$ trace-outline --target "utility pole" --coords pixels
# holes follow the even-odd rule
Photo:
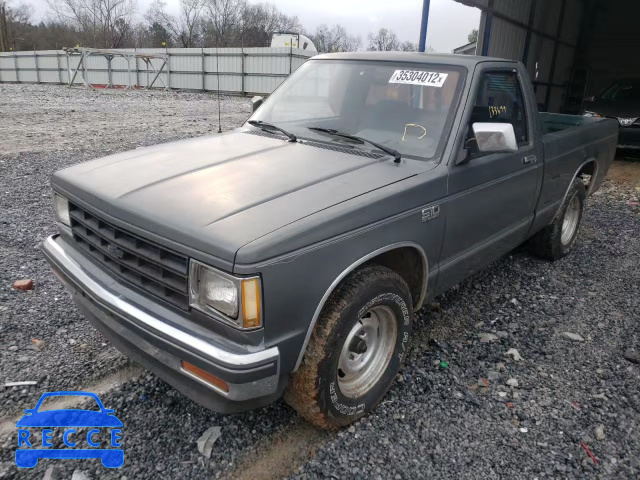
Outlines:
[[[423,6],[421,26],[420,36],[419,43],[419,52],[425,52],[426,48],[426,40],[428,21],[430,6],[430,0],[423,0]]]

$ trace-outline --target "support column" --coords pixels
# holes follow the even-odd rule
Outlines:
[[[523,51],[522,61],[526,68],[527,66],[529,53],[532,33],[532,29],[534,25],[534,21],[536,8],[537,0],[531,0],[530,8],[527,26],[528,26]]]
[[[562,27],[564,22],[564,18],[566,7],[566,0],[562,0],[561,8],[558,22],[556,32],[556,36],[554,42],[554,46],[551,63],[549,75],[548,83],[545,96],[545,111],[549,111],[549,105],[551,94],[552,87],[556,64],[558,51],[558,40],[562,32]]]
[[[482,49],[481,56],[488,56],[491,33],[493,14],[494,0],[488,0],[488,9],[485,16],[485,22],[483,36]]]
[[[423,0],[423,8],[422,13],[421,28],[419,42],[419,52],[426,52],[426,40],[428,24],[428,20],[430,8],[430,0]]]

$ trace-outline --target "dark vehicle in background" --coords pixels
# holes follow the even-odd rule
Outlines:
[[[619,124],[619,133],[618,148],[624,150],[634,150],[640,153],[640,78],[617,81],[598,96],[586,98],[583,115],[591,117],[603,117],[615,119]]]
[[[301,66],[259,107],[245,125],[227,134],[201,137],[120,153],[58,171],[51,178],[60,233],[45,240],[42,251],[85,315],[117,347],[202,405],[229,413],[265,405],[283,396],[306,419],[322,429],[347,425],[375,407],[393,383],[407,353],[415,313],[422,305],[527,240],[536,254],[555,261],[568,254],[575,245],[586,197],[600,187],[616,151],[618,124],[608,119],[538,113],[528,72],[520,62],[483,57],[389,52],[318,55]]]

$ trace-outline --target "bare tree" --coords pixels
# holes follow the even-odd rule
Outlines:
[[[410,41],[406,41],[401,43],[399,49],[402,51],[412,52],[413,51],[418,51],[418,45],[415,43]]]
[[[204,6],[204,0],[180,0],[179,35],[180,40],[183,47],[195,47],[199,42],[200,25],[202,13]]]
[[[396,51],[400,49],[400,42],[396,34],[392,31],[385,28],[381,28],[376,35],[369,33],[368,38],[369,43],[368,50],[371,51]]]
[[[149,24],[149,28],[154,31],[164,29],[171,38],[181,47],[194,47],[200,44],[199,39],[201,18],[204,5],[204,0],[180,0],[180,12],[178,16],[171,15],[166,10],[166,2],[159,0],[155,0],[150,6],[145,16]],[[167,41],[167,45],[171,43]]]
[[[316,29],[315,33],[309,35],[319,53],[329,53],[355,51],[361,47],[362,43],[361,37],[349,35],[344,27],[338,24],[330,27],[325,24],[321,24]]]
[[[33,9],[31,5],[25,4],[20,4],[16,6],[12,6],[5,2],[0,1],[0,51],[8,51],[11,49],[18,50],[26,47],[31,48],[30,41],[31,19]]]
[[[205,35],[209,43],[221,47],[226,47],[235,45],[239,40],[239,35],[241,31],[242,15],[246,7],[246,0],[206,0],[205,9],[204,27]]]
[[[146,12],[142,22],[134,23],[133,18],[137,0],[47,0],[57,16],[36,25],[31,23],[29,6],[21,5],[14,6],[10,3],[29,0],[0,0],[0,50],[12,48],[16,50],[60,48],[77,44],[105,48],[180,46],[184,47],[211,46],[241,47],[268,46],[274,32],[302,33],[304,30],[298,18],[284,13],[271,3],[250,3],[246,0],[180,0],[180,9],[176,14],[169,13],[164,0],[155,0]],[[318,28],[320,51],[349,51],[359,49],[362,39],[348,34],[342,25]]]
[[[297,17],[284,14],[275,5],[268,3],[249,3],[245,0],[206,0],[202,22],[202,27],[205,45],[212,45],[225,47],[254,46],[269,46],[273,32],[302,32],[302,27]]]
[[[246,4],[242,13],[241,26],[240,45],[253,47],[269,45],[273,33],[279,31],[287,31],[296,29],[296,25],[292,26],[289,17],[283,14],[273,4],[261,3],[256,4]],[[298,23],[296,19],[293,23]]]
[[[81,36],[80,43],[90,43],[93,47],[104,48],[118,48],[124,46],[133,29],[132,24],[133,16],[136,10],[136,0],[48,0],[50,6],[62,21],[77,28]]]

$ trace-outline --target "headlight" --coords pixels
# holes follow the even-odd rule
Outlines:
[[[212,268],[195,260],[190,261],[190,303],[192,307],[210,315],[220,318],[219,314],[223,314],[225,320],[237,327],[243,329],[257,328],[262,326],[261,312],[261,285],[259,277],[243,278],[238,278]]]
[[[583,116],[592,117],[601,117],[601,115],[595,112],[589,111],[584,111],[583,114]]]
[[[69,210],[69,203],[67,199],[57,194],[54,194],[54,208],[56,219],[63,224],[70,227],[71,225]]]

